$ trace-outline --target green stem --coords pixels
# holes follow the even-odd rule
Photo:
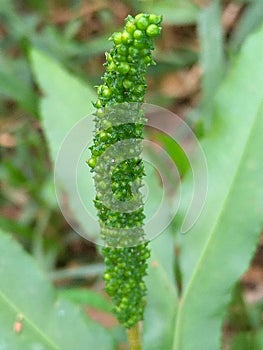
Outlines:
[[[139,328],[139,323],[136,323],[134,326],[127,330],[128,339],[130,347],[130,350],[140,350],[142,349],[141,344],[141,340]]]
[[[76,268],[72,268],[60,269],[50,272],[48,276],[53,281],[64,279],[84,278],[87,279],[93,278],[99,275],[102,275],[104,270],[104,264],[102,264],[98,263],[98,264],[87,265],[78,267]]]
[[[45,254],[44,249],[44,234],[49,222],[51,214],[51,210],[49,209],[41,209],[38,214],[37,222],[36,223],[35,232],[32,243],[32,252],[36,260],[43,269],[46,270]]]

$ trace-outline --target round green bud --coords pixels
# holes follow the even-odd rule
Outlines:
[[[128,49],[126,45],[122,44],[118,46],[117,49],[117,53],[120,55],[125,55],[123,56],[127,55],[128,51]]]
[[[136,85],[135,90],[134,88],[134,92],[136,95],[140,95],[144,94],[145,90],[145,86],[143,85]]]
[[[92,150],[92,155],[95,156],[99,156],[100,155],[100,151],[95,148],[95,149]]]
[[[132,56],[128,55],[127,58],[127,62],[131,63],[134,62],[134,58]]]
[[[102,91],[102,95],[104,98],[108,98],[112,95],[112,91],[109,87],[105,86],[103,86]]]
[[[124,30],[121,35],[121,42],[124,44],[129,44],[132,40],[132,35],[125,30]]]
[[[130,70],[130,65],[126,62],[121,62],[118,67],[118,69],[117,67],[119,73],[124,75],[128,73]]]
[[[99,134],[99,136],[102,141],[106,141],[108,139],[109,135],[107,132],[103,131],[102,130]]]
[[[98,109],[102,107],[102,103],[101,100],[98,99],[94,104],[95,107],[98,108]]]
[[[149,22],[152,24],[160,24],[162,20],[162,17],[154,14],[150,14],[149,17]]]
[[[142,100],[137,96],[135,94],[131,96],[130,99],[132,102],[138,102]]]
[[[135,39],[133,44],[135,48],[139,49],[143,49],[145,46],[145,45],[144,41]]]
[[[103,120],[102,123],[104,129],[106,130],[112,127],[112,126],[111,122],[107,121],[108,120]]]
[[[146,30],[146,34],[150,37],[154,37],[159,35],[160,33],[160,28],[155,24],[150,24]]]
[[[133,46],[130,46],[128,52],[129,50],[129,54],[132,56],[137,56],[139,54],[139,50]]]
[[[151,55],[151,51],[149,49],[145,48],[144,48],[140,50],[140,56],[142,56]]]
[[[116,60],[116,61],[121,62],[125,62],[126,60],[126,56],[124,56],[119,54],[115,56]]]
[[[135,20],[137,20],[142,17],[145,17],[145,14],[144,13],[140,13],[135,16]]]
[[[96,116],[100,118],[102,118],[104,115],[104,110],[101,108],[99,108],[96,112]]]
[[[108,273],[104,273],[104,280],[109,281],[111,279],[111,275]]]
[[[115,190],[119,188],[119,184],[117,182],[113,182],[112,185],[111,184],[113,190]],[[116,220],[115,216],[114,218],[111,219],[114,220],[112,219]]]
[[[113,34],[113,40],[116,46],[117,45],[122,43],[122,34],[121,32],[117,32]]]
[[[134,39],[142,39],[144,37],[144,33],[142,31],[137,29],[137,30],[134,31],[133,36]]]
[[[116,70],[116,66],[114,62],[111,62],[108,66],[108,68],[107,66],[108,71],[115,71]]]
[[[135,27],[134,21],[128,21],[126,24],[125,28],[127,32],[131,34],[136,30],[136,25]]]
[[[147,55],[143,57],[142,60],[146,65],[150,64],[152,61],[152,60],[151,56]]]
[[[98,187],[100,190],[104,190],[108,187],[107,186],[106,182],[102,181],[98,183]]]
[[[140,14],[135,17],[135,24],[137,28],[141,30],[145,30],[148,26],[149,25],[149,21],[145,15],[144,14]]]
[[[144,259],[146,259],[147,260],[150,256],[150,251],[147,251],[144,255]]]
[[[129,301],[128,300],[126,297],[123,297],[122,300],[122,304],[128,304]]]
[[[92,168],[94,168],[95,167],[97,162],[96,159],[97,158],[90,158],[87,162],[88,165]]]
[[[125,79],[124,79],[123,83],[123,87],[128,90],[132,88],[134,84],[131,80]]]
[[[132,76],[137,74],[137,69],[135,67],[131,67],[129,73],[129,75],[133,75]]]

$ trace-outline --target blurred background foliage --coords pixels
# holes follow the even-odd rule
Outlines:
[[[76,235],[65,221],[58,207],[54,190],[51,158],[41,123],[39,104],[42,93],[33,75],[29,52],[32,47],[40,50],[56,61],[75,77],[91,88],[98,83],[103,72],[104,52],[112,47],[107,37],[122,27],[124,18],[129,14],[135,15],[139,12],[153,12],[164,15],[163,31],[154,54],[158,64],[150,69],[148,76],[149,87],[146,101],[170,109],[188,122],[200,138],[209,130],[214,107],[213,100],[214,94],[247,37],[263,24],[263,0],[214,1],[202,0],[67,0],[25,0],[21,1],[0,0],[0,7],[0,171],[1,186],[0,203],[0,228],[13,234],[57,286],[63,296],[82,305],[89,305],[87,311],[91,318],[111,329],[118,343],[124,342],[123,333],[115,330],[116,322],[109,314],[109,304],[102,290],[103,286],[101,275],[103,268],[102,260],[95,246]],[[249,349],[239,344],[251,344],[254,340],[245,331],[253,332],[262,323],[263,291],[263,245],[259,245],[257,254],[250,270],[237,286],[225,325],[226,344],[235,335],[233,349]],[[244,305],[243,291],[256,301],[248,308]],[[163,137],[160,141],[169,150],[170,142]],[[90,287],[83,294],[83,287]]]

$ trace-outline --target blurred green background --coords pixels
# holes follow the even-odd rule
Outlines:
[[[55,147],[50,139],[53,118],[56,125],[62,123],[63,116],[76,121],[93,110],[91,103],[94,98],[93,86],[99,83],[104,70],[105,51],[110,49],[112,44],[108,39],[112,32],[119,30],[128,14],[135,15],[140,12],[153,12],[164,16],[162,36],[157,42],[154,54],[157,65],[150,68],[148,76],[148,92],[145,101],[167,108],[186,120],[201,139],[209,131],[214,111],[214,99],[215,92],[238,55],[246,38],[260,28],[263,22],[263,0],[238,1],[178,0],[110,0],[85,1],[77,0],[28,0],[20,1],[0,0],[0,182],[0,224],[1,230],[11,233],[33,257],[40,267],[58,288],[60,295],[67,300],[74,301],[85,308],[90,318],[108,329],[115,344],[104,348],[127,349],[124,333],[110,314],[110,304],[104,293],[102,280],[103,262],[96,246],[77,235],[67,223],[59,210],[54,191],[52,163]],[[259,243],[258,252],[250,270],[237,286],[225,325],[223,342],[228,345],[233,339],[233,348],[242,349],[239,344],[253,344],[249,334],[243,331],[254,331],[262,322],[263,293],[256,294],[262,289],[263,263],[262,247]],[[78,92],[81,87],[86,90],[86,106],[78,107]],[[252,294],[253,303],[249,310],[244,306],[243,293]],[[74,118],[68,107],[71,102],[77,106]],[[159,140],[169,152],[170,143],[164,139]],[[63,124],[56,141],[63,139]],[[44,116],[53,113],[49,120]],[[45,93],[50,90],[50,97]],[[64,100],[69,95],[69,101]],[[52,108],[56,102],[58,106]]]

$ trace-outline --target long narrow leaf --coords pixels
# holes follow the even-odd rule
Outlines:
[[[263,220],[263,159],[262,144],[263,122],[263,29],[247,41],[228,76],[216,97],[216,114],[212,130],[203,143],[208,165],[209,187],[207,199],[204,211],[193,229],[185,235],[179,235],[181,248],[181,263],[183,278],[183,295],[179,305],[175,333],[174,349],[178,350],[205,349],[210,350],[220,349],[220,332],[227,305],[231,297],[231,290],[235,282],[247,268],[254,251],[255,251]]]

